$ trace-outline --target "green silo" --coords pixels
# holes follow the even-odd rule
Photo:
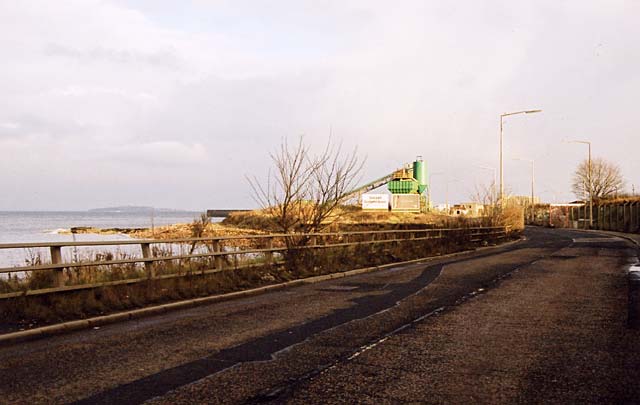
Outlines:
[[[425,191],[428,185],[427,167],[425,163],[419,155],[413,163],[413,178],[415,178],[418,183],[418,193],[421,194]]]

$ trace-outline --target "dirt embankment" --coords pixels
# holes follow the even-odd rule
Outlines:
[[[426,213],[374,212],[363,211],[356,207],[347,207],[338,210],[336,214],[328,220],[331,224],[327,226],[326,231],[360,231],[394,229],[435,228],[442,228],[491,225],[486,218],[454,217],[440,214]],[[280,232],[278,227],[267,213],[262,210],[243,212],[233,212],[220,223],[208,223],[202,232],[201,237],[209,237],[251,235]],[[66,233],[87,234],[124,234],[139,239],[177,239],[198,236],[195,230],[196,223],[183,223],[152,228],[111,228],[73,227]]]
[[[379,211],[364,211],[357,207],[341,207],[328,220],[327,231],[347,231],[395,229],[430,228],[441,228],[475,226],[489,226],[491,221],[487,218],[477,218],[461,216],[457,217],[432,213],[410,213]],[[244,229],[263,230],[277,232],[278,228],[269,215],[261,210],[242,212],[232,212],[221,224],[225,226]]]
[[[101,235],[124,234],[137,239],[178,239],[194,237],[193,224],[189,223],[182,223],[152,228],[106,228],[84,227],[73,227],[69,230],[60,233],[69,234],[94,234]],[[207,225],[203,233],[202,237],[232,236],[262,234],[267,233],[267,231],[256,229],[239,228],[216,223]]]

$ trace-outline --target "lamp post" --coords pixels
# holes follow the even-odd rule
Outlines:
[[[508,116],[520,114],[528,114],[541,112],[542,110],[539,109],[535,110],[526,110],[501,114],[500,117],[500,170],[500,203],[503,208],[505,204],[504,199],[504,194],[503,157],[503,119]]]
[[[545,190],[541,192],[543,193],[550,192],[554,196],[553,200],[554,204],[558,202],[558,194],[555,189],[549,187]],[[553,227],[553,220],[552,215],[553,209],[552,211],[553,204],[549,202],[548,219],[548,223],[549,227]]]
[[[432,181],[431,183],[432,176],[436,175],[440,175],[444,173],[442,172],[434,172],[429,174],[429,181],[428,190],[428,194],[427,196],[429,209],[431,209],[431,189]]]
[[[535,176],[535,163],[533,159],[517,158],[513,158],[514,160],[525,161],[530,163],[531,165],[531,219],[533,222],[534,216],[534,204],[535,198],[534,198]]]
[[[589,195],[589,227],[592,228],[593,226],[593,193],[592,195],[593,189],[592,169],[591,154],[591,142],[582,140],[573,140],[567,142],[572,143],[579,143],[588,145],[588,179],[589,185],[588,183]]]

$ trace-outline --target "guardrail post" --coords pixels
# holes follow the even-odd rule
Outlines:
[[[156,277],[154,263],[150,261],[146,261],[144,262],[145,270],[146,268],[148,278],[152,279]],[[147,259],[152,258],[151,248],[149,243],[142,243],[141,245],[142,255],[144,259]]]
[[[215,268],[221,270],[219,269],[223,269],[224,266],[223,255],[216,255],[215,258]],[[219,253],[222,251],[221,246],[221,244],[219,240],[213,240],[212,244],[215,253]]]
[[[273,251],[269,251],[264,253],[265,262],[268,266],[273,264]],[[267,238],[266,241],[266,249],[272,249],[273,247],[273,238]]]
[[[61,264],[62,260],[61,247],[59,246],[51,246],[50,249],[51,260],[52,264]],[[54,287],[60,287],[64,285],[64,271],[63,273],[64,268],[53,269],[54,275],[53,281]]]

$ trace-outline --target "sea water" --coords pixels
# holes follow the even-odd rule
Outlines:
[[[0,244],[11,243],[58,242],[128,240],[132,239],[124,234],[101,235],[95,234],[70,234],[65,232],[74,227],[117,228],[148,228],[180,223],[190,223],[201,215],[197,212],[169,211],[155,211],[152,216],[150,212],[110,212],[76,211],[50,212],[40,211],[32,212],[10,211],[0,211]],[[49,254],[48,249],[0,249],[0,267],[24,266],[27,260],[40,254],[44,261],[49,261]],[[67,259],[71,255],[86,255],[90,254],[89,250],[103,252],[110,251],[114,253],[121,252],[135,254],[141,248],[136,245],[124,246],[98,246],[77,249],[67,248],[63,249],[63,254]],[[214,222],[221,219],[213,219]]]

